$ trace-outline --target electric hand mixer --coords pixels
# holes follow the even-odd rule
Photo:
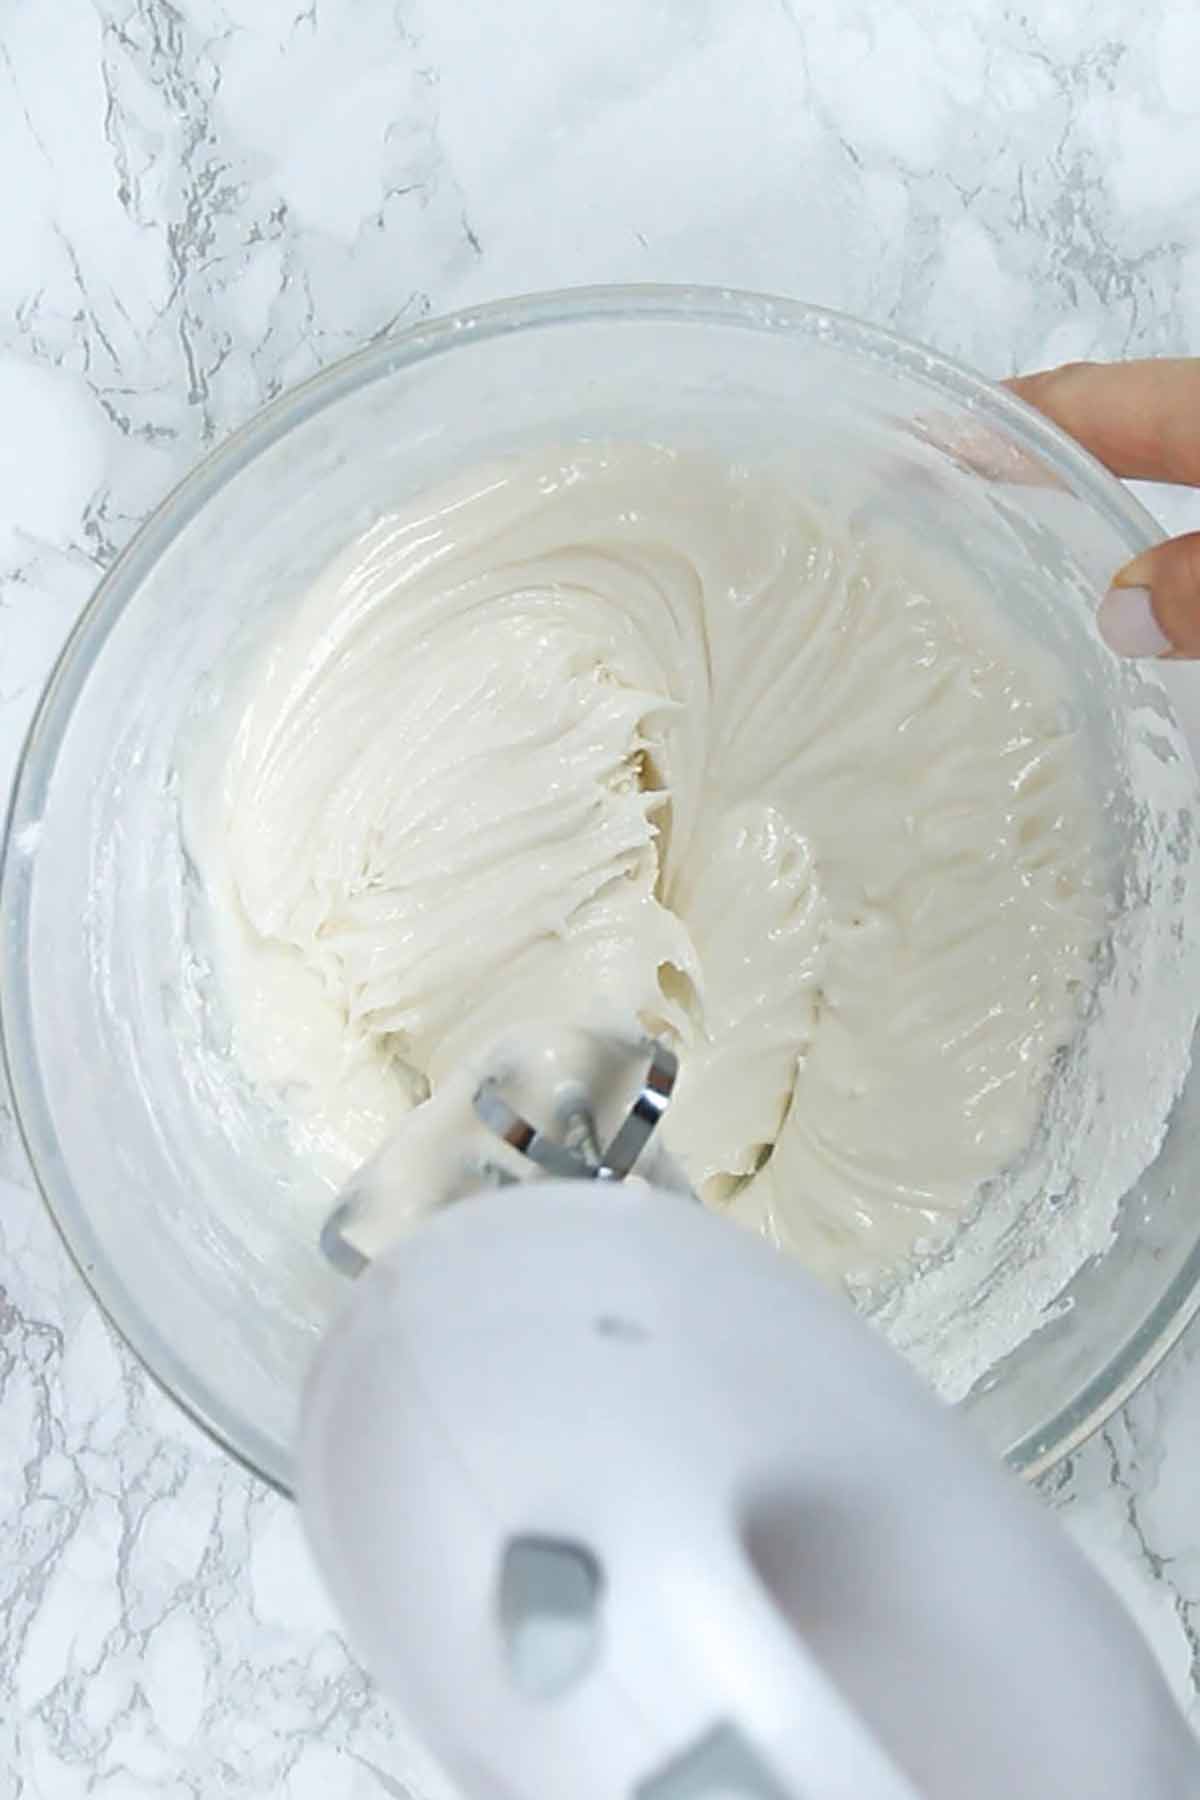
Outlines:
[[[1200,1794],[1200,1757],[1141,1640],[1105,1587],[1035,1501],[974,1451],[963,1431],[844,1302],[820,1289],[778,1252],[698,1205],[655,1133],[675,1083],[675,1056],[662,1044],[548,1029],[529,1047],[505,1048],[419,1110],[429,1119],[367,1168],[328,1224],[323,1243],[338,1265],[362,1276],[317,1357],[303,1420],[300,1498],[311,1543],[352,1638],[382,1687],[406,1707],[471,1800],[1178,1800]],[[409,1229],[397,1225],[416,1190],[445,1204]]]

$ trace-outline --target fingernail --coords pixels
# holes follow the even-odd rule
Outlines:
[[[1098,627],[1102,637],[1112,650],[1120,656],[1132,658],[1152,658],[1161,656],[1173,647],[1160,627],[1153,611],[1150,588],[1138,586],[1111,588],[1103,598],[1098,613]]]

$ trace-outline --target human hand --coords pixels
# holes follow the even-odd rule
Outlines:
[[[1079,363],[1014,379],[1005,385],[1067,432],[1119,477],[1200,486],[1200,358],[1138,360],[1110,365]],[[1125,656],[1200,658],[1200,532],[1193,532],[1146,551],[1117,572],[1097,614],[1100,632],[1113,650]]]

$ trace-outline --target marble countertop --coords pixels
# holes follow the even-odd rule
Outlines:
[[[989,0],[614,0],[586,10],[554,0],[77,0],[10,0],[0,19],[0,778],[5,782],[49,662],[97,580],[149,509],[204,450],[278,391],[372,336],[468,300],[588,280],[690,280],[773,290],[844,308],[931,342],[995,374],[1075,357],[1200,350],[1200,15],[1189,0],[1062,0],[1029,9]],[[343,1649],[307,1564],[292,1511],[201,1439],[110,1336],[57,1244],[4,1114],[0,1151],[0,1798],[435,1800],[449,1790]],[[1176,1691],[1194,1708],[1200,1664],[1200,1327],[1116,1420],[1045,1483],[1047,1496],[1143,1625]],[[1200,523],[1196,496],[1154,496],[1167,521]]]

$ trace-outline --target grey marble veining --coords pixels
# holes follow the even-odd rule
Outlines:
[[[230,0],[8,0],[0,12],[0,778],[5,784],[47,667],[92,587],[146,513],[203,451],[271,396],[357,344],[429,312],[513,291],[587,281],[698,280],[789,292],[895,325],[997,374],[1075,356],[1200,349],[1200,14],[1188,0],[1055,0],[1040,6],[966,0],[618,0],[582,9],[554,0]],[[291,1511],[216,1452],[144,1378],[100,1322],[34,1197],[8,1117],[0,1132],[0,1798],[280,1797],[284,1800],[434,1800],[448,1792],[412,1735],[374,1696],[340,1642],[307,1566]],[[1047,1481],[1047,1495],[1135,1612],[1179,1693],[1194,1704],[1200,1662],[1200,1339],[1195,1331],[1115,1423]],[[1158,497],[1172,524],[1200,523],[1195,496]]]

